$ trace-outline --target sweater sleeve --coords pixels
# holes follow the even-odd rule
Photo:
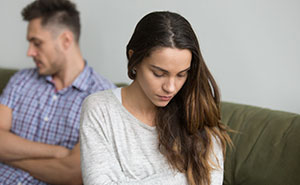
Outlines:
[[[213,169],[211,173],[211,185],[221,185],[223,184],[224,168],[224,160],[223,155],[222,148],[220,144],[219,139],[213,137],[213,152],[211,158],[213,162]]]
[[[83,180],[85,185],[94,185],[98,184],[109,185],[143,185],[176,184],[186,184],[185,174],[179,173],[180,172],[154,174],[143,179],[134,179],[130,178],[125,175],[119,162],[110,139],[110,132],[106,125],[108,123],[102,123],[105,119],[101,117],[102,113],[97,108],[93,108],[90,104],[95,104],[91,101],[84,101],[81,116],[80,144],[81,148],[81,164]]]

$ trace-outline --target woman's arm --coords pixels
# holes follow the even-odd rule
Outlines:
[[[176,171],[170,172],[151,175],[143,179],[134,179],[127,176],[122,168],[117,152],[114,152],[119,149],[114,147],[113,142],[110,136],[111,134],[111,130],[107,128],[110,123],[103,123],[106,119],[101,118],[102,114],[101,112],[97,112],[97,108],[93,107],[90,107],[84,103],[81,116],[80,140],[81,156],[81,164],[83,180],[84,184],[89,185],[99,184],[114,185],[135,185],[152,184],[156,185],[161,184],[178,184],[182,185],[187,184],[186,181],[185,174],[174,172]]]
[[[103,184],[104,185],[158,185],[163,184],[182,185],[187,184],[186,179],[184,174],[178,172],[152,175],[146,178],[138,180],[126,177],[119,162],[116,157],[113,151],[109,145],[106,141],[105,137],[99,135],[94,128],[86,127],[82,127],[80,138],[81,144],[81,165],[84,184],[89,185]]]

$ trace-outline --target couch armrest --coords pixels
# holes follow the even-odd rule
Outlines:
[[[1,94],[3,89],[4,89],[10,78],[13,74],[17,72],[17,70],[13,69],[8,69],[0,68],[0,94]]]
[[[286,112],[278,111],[245,105],[223,102],[221,106],[222,122],[238,132],[239,133],[229,133],[235,146],[232,150],[228,150],[225,162],[225,170],[224,185],[293,185],[300,184],[300,115]]]

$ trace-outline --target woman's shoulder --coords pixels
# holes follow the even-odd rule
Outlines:
[[[84,101],[83,102],[83,108],[86,109],[98,107],[107,105],[113,102],[114,101],[114,97],[113,93],[111,89],[108,90],[100,91],[93,93],[86,97]]]

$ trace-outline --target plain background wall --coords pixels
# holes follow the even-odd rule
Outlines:
[[[168,0],[75,0],[81,13],[82,31],[80,44],[84,55],[90,65],[99,73],[114,82],[130,82],[127,76],[125,48],[137,22],[146,14],[155,10],[168,10],[178,12],[188,19],[192,25],[198,37],[203,55],[206,62],[219,85],[222,95],[222,100],[260,106],[278,110],[300,113],[300,10],[300,0]],[[26,56],[27,45],[26,38],[27,23],[22,21],[20,12],[25,5],[32,1],[26,0],[2,0],[0,4],[0,19],[1,23],[0,46],[0,67],[18,68],[34,67],[32,60]]]

